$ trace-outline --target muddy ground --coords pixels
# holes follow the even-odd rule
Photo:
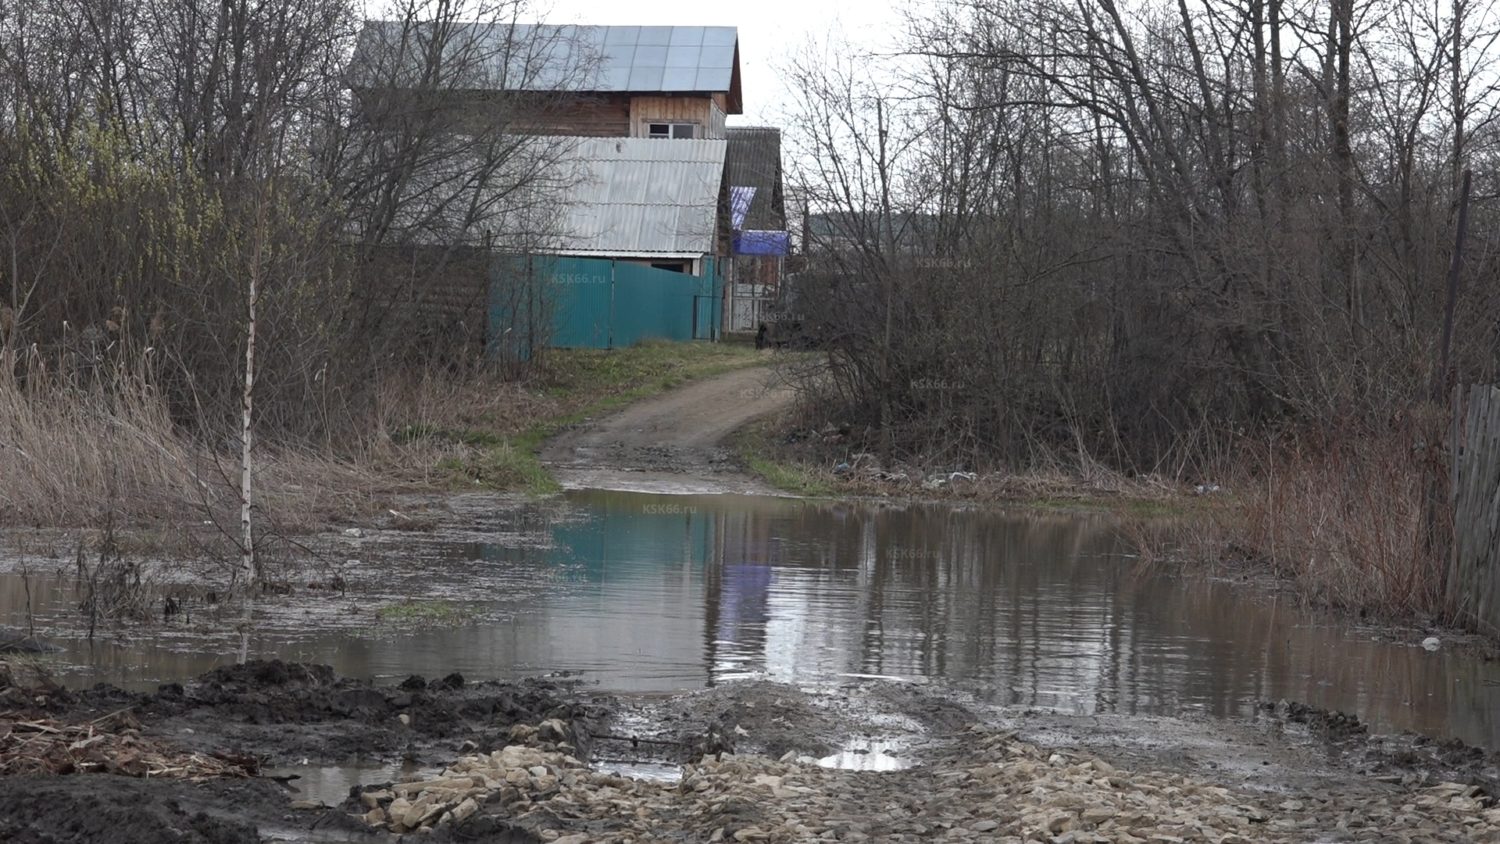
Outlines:
[[[1371,737],[1350,717],[1276,703],[1255,721],[1071,716],[983,706],[957,689],[879,680],[809,690],[754,680],[681,695],[623,698],[598,695],[560,680],[473,684],[456,675],[381,686],[334,676],[328,667],[271,661],[220,669],[147,695],[102,686],[83,691],[10,687],[0,692],[0,720],[40,719],[81,724],[128,709],[143,740],[197,754],[254,760],[253,776],[193,782],[96,773],[0,777],[0,840],[29,843],[98,842],[396,841],[400,840],[519,841],[895,840],[996,840],[1058,825],[1040,840],[1132,839],[1132,830],[1193,840],[1401,840],[1495,840],[1492,796],[1500,793],[1497,759],[1478,750],[1407,737]],[[422,832],[398,831],[389,814],[390,793],[375,784],[332,806],[310,801],[284,772],[346,763],[352,758],[411,762],[419,780],[464,759],[484,759],[513,744],[547,755],[542,775],[535,764],[487,792],[476,785],[473,814]],[[1121,802],[1112,818],[1069,810],[1058,794],[1102,789]],[[382,821],[372,826],[366,815],[383,793]],[[1397,815],[1382,816],[1383,807],[1408,807]],[[1449,782],[1477,788],[1441,790]]]
[[[456,673],[432,681],[413,676],[398,685],[382,686],[336,677],[328,666],[268,661],[215,669],[186,684],[167,684],[154,694],[130,693],[104,684],[81,692],[55,687],[0,690],[0,720],[41,719],[82,724],[127,709],[138,723],[142,739],[198,754],[253,759],[246,778],[217,779],[201,783],[98,774],[0,778],[0,842],[234,842],[263,840],[342,840],[351,829],[343,813],[293,808],[300,798],[296,779],[273,773],[302,766],[337,765],[357,758],[439,765],[464,747],[503,744],[510,726],[560,718],[586,742],[591,726],[610,711],[560,684],[542,680],[514,683],[469,683]],[[358,826],[351,828],[365,838],[367,831]]]
[[[774,369],[755,367],[692,383],[646,402],[640,402],[602,420],[588,420],[547,443],[540,458],[564,487],[686,494],[727,493],[774,495],[778,492],[746,474],[723,442],[729,435],[755,419],[789,408],[795,396],[790,387],[780,383]]]

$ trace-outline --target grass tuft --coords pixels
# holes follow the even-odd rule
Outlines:
[[[379,623],[401,626],[455,626],[468,622],[471,613],[454,602],[438,599],[410,600],[389,604],[376,609],[375,616]]]
[[[692,380],[764,361],[752,348],[710,343],[649,343],[621,350],[554,350],[520,381],[482,367],[456,372],[407,369],[383,377],[373,435],[315,447],[261,442],[256,473],[256,507],[265,528],[286,535],[321,529],[336,520],[361,519],[384,508],[391,490],[406,488],[481,488],[544,495],[559,489],[536,455],[544,441],[564,427]],[[109,519],[141,538],[197,548],[205,539],[186,536],[189,525],[198,533],[222,531],[227,538],[238,525],[238,466],[232,443],[209,443],[193,437],[173,420],[160,394],[148,381],[120,371],[83,383],[37,372],[26,381],[0,373],[0,524],[94,528]]]

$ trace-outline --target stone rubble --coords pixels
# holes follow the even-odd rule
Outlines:
[[[1500,842],[1500,809],[1476,787],[1449,782],[1420,789],[1370,780],[1368,787],[1337,793],[1271,794],[1230,789],[1177,774],[1123,771],[1087,754],[1037,748],[993,727],[977,726],[920,767],[882,773],[827,769],[789,752],[780,759],[727,755],[684,767],[680,783],[644,781],[593,771],[572,755],[570,745],[551,742],[568,734],[561,722],[513,729],[513,742],[550,742],[539,746],[515,743],[489,754],[464,755],[436,777],[365,790],[359,797],[360,817],[371,826],[397,833],[449,828],[460,839],[466,824],[487,816],[517,824],[556,844],[701,840],[716,842],[875,841],[1113,842],[1139,844],[1353,841],[1409,842],[1424,841]]]

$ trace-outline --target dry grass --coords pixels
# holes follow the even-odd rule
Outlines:
[[[389,374],[379,384],[374,415],[342,426],[355,434],[321,446],[289,446],[263,439],[257,444],[256,495],[262,530],[276,536],[304,533],[383,510],[396,490],[477,485],[492,489],[546,492],[555,485],[535,456],[543,439],[562,425],[694,378],[760,361],[751,349],[719,345],[653,343],[616,351],[555,351],[522,382],[481,366],[460,370],[404,370]],[[217,533],[228,539],[238,532],[238,447],[232,436],[208,444],[176,424],[149,379],[118,372],[91,379],[50,377],[45,366],[29,365],[27,380],[0,378],[0,524],[95,529],[108,522],[139,532],[142,527],[199,534],[185,548]],[[137,361],[135,371],[150,371],[146,363]]]
[[[519,381],[483,367],[458,371],[411,371],[392,373],[381,384],[376,438],[366,450],[375,467],[407,482],[440,485],[474,485],[494,489],[547,493],[556,490],[555,482],[536,456],[546,438],[585,416],[597,415],[693,379],[764,361],[753,349],[723,344],[649,342],[619,350],[552,350]]]
[[[1421,444],[1428,441],[1406,429],[1262,445],[1244,453],[1232,497],[1189,533],[1186,548],[1191,555],[1216,561],[1263,564],[1296,583],[1301,591],[1320,603],[1390,618],[1445,618],[1442,590],[1451,517],[1445,502],[1429,512],[1428,497],[1431,490],[1446,491],[1443,463]]]
[[[391,477],[408,483],[439,485],[455,480],[465,467],[478,467],[489,453],[511,449],[510,439],[520,436],[538,419],[561,413],[564,402],[526,384],[483,369],[470,372],[404,371],[387,376],[380,385],[375,436],[366,451],[368,459]],[[501,488],[509,485],[496,477],[490,485]]]
[[[112,508],[128,521],[151,521],[180,515],[184,507],[205,500],[217,506],[225,490],[203,479],[202,454],[176,433],[164,406],[151,389],[136,381],[111,391],[72,386],[24,387],[12,379],[0,377],[0,476],[6,479],[0,490],[0,522],[58,526],[91,525],[102,521]]]
[[[60,384],[24,386],[10,378],[0,378],[0,519],[0,524],[93,528],[112,519],[123,525],[198,524],[206,519],[226,526],[236,522],[238,471],[236,455],[216,452],[185,435],[171,420],[163,401],[150,386],[135,378],[119,378],[107,388]],[[269,524],[291,532],[326,514],[374,507],[380,485],[373,475],[352,463],[306,450],[266,449],[257,470],[260,510]]]
[[[893,494],[922,498],[951,499],[1001,503],[1014,503],[1039,507],[1071,507],[1082,506],[1144,512],[1182,507],[1185,501],[1182,486],[1158,477],[1133,477],[1097,466],[1071,467],[1064,464],[1043,464],[1018,470],[978,473],[971,479],[964,475],[941,471],[926,471],[914,466],[901,466],[890,472],[859,468],[841,476],[820,468],[816,475],[829,480],[840,491],[856,494]]]

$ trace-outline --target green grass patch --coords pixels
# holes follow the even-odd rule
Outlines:
[[[740,460],[751,472],[776,489],[806,497],[832,497],[838,492],[834,485],[814,470],[799,463],[778,459],[772,456],[775,450],[770,443],[766,429],[761,426],[753,426],[736,436],[733,445]]]
[[[829,497],[835,495],[836,489],[816,473],[798,464],[780,462],[760,456],[745,456],[745,462],[750,471],[763,479],[775,488],[805,497]]]
[[[488,489],[523,491],[537,496],[558,492],[560,487],[542,465],[537,457],[537,444],[530,441],[531,437],[525,435],[500,442],[463,457],[448,457],[438,461],[437,470],[446,475],[453,484],[465,486],[481,486]]]
[[[570,425],[618,410],[636,401],[663,393],[684,383],[763,363],[765,358],[752,348],[704,342],[678,343],[652,341],[621,350],[552,350],[546,367],[547,393],[561,402],[562,410],[557,414],[535,421],[531,427],[510,439],[513,453],[511,465],[521,483],[506,488],[521,489],[538,495],[556,492],[560,487],[540,463],[537,455],[544,442]]]
[[[379,623],[406,626],[452,626],[464,623],[471,617],[468,612],[453,602],[433,599],[425,600],[409,600],[398,603],[385,605],[376,610],[375,617]]]
[[[721,343],[648,341],[631,347],[611,350],[585,349],[559,349],[548,352],[546,370],[562,384],[602,386],[623,383],[636,383],[676,372],[689,372],[722,366],[731,367],[761,362],[765,359],[752,348]]]
[[[653,341],[624,349],[602,350],[583,349],[550,351],[545,367],[546,390],[550,396],[576,406],[558,418],[549,421],[560,427],[583,417],[609,411],[639,399],[668,390],[690,381],[762,363],[766,359],[753,348],[719,343],[676,343]]]
[[[463,427],[448,428],[430,424],[405,425],[390,432],[395,444],[425,443],[465,447],[439,460],[434,468],[453,486],[522,492],[545,496],[561,489],[537,457],[544,442],[570,425],[620,409],[627,405],[691,381],[766,362],[764,356],[751,347],[719,343],[653,341],[618,350],[571,349],[549,350],[530,375],[526,391],[541,398],[535,402],[539,410],[502,419],[489,415],[468,418]]]
[[[458,430],[443,429],[428,425],[408,425],[393,431],[391,435],[392,440],[398,444],[408,444],[425,440],[481,447],[489,447],[504,444],[504,437],[493,431],[463,429]]]

